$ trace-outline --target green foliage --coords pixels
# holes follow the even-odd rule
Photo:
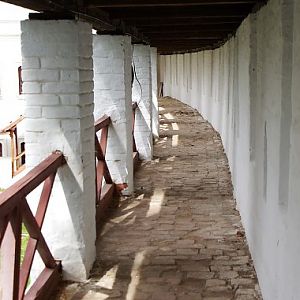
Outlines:
[[[21,262],[23,261],[25,253],[26,248],[28,243],[29,237],[29,235],[23,223],[22,225],[22,230],[21,247]]]

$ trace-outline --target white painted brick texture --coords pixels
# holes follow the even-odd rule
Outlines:
[[[95,258],[95,163],[94,148],[93,87],[92,38],[91,26],[85,23],[71,20],[51,21],[30,20],[21,23],[22,33],[23,76],[26,105],[25,113],[26,117],[26,130],[25,137],[27,166],[32,167],[48,156],[52,151],[61,150],[66,157],[67,163],[64,167],[60,168],[58,174],[59,178],[56,182],[53,190],[43,229],[46,239],[55,257],[62,260],[65,279],[78,280],[86,280]]]
[[[152,90],[152,132],[154,137],[157,138],[159,137],[159,114],[158,101],[157,92],[158,94],[157,85],[157,48],[152,47],[150,48],[151,52],[151,70]]]
[[[126,183],[129,187],[122,192],[125,194],[133,193],[133,174],[132,145],[132,111],[131,72],[132,50],[130,37],[124,36],[94,35],[94,52],[93,56],[94,64],[94,68],[95,116],[95,120],[101,117],[105,114],[111,117],[112,123],[109,129],[106,159],[113,181],[118,184]]]
[[[136,75],[140,83],[140,85],[135,78],[133,86],[133,100],[138,103],[138,109],[136,110],[136,114],[135,135],[137,148],[140,155],[141,159],[146,160],[152,160],[153,147],[152,124],[152,91],[151,68],[151,63],[150,46],[140,45],[134,45],[133,49],[133,59],[135,67]]]

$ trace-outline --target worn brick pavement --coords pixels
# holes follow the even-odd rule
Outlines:
[[[176,100],[164,97],[160,102],[160,124],[161,137],[155,144],[153,161],[142,164],[136,175],[136,197],[122,199],[120,206],[106,225],[97,242],[97,258],[90,281],[80,284],[69,284],[60,292],[59,299],[87,299],[182,300],[261,299],[255,272],[245,239],[243,230],[233,197],[231,179],[226,158],[219,135],[213,129],[196,111]]]

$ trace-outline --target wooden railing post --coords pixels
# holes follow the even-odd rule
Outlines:
[[[134,169],[137,166],[139,158],[139,156],[136,145],[135,136],[135,126],[136,110],[138,107],[137,103],[135,102],[133,102],[132,105],[132,131],[133,149],[133,159]]]
[[[19,152],[17,125],[25,118],[21,115],[18,119],[13,122],[10,122],[10,124],[1,130],[0,129],[0,133],[9,133],[10,137],[11,151],[11,174],[12,178],[15,176],[23,170],[24,170],[25,166],[22,162],[22,157],[26,156],[25,155],[25,151],[21,150],[21,152]]]

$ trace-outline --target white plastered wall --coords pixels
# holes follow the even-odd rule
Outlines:
[[[300,226],[300,203],[299,199],[300,173],[299,149],[300,133],[300,92],[299,88],[300,68],[300,2],[295,0],[270,0],[267,5],[261,8],[256,14],[252,14],[242,23],[235,36],[219,49],[191,54],[160,56],[160,77],[165,87],[165,94],[176,98],[197,109],[213,126],[221,135],[231,170],[237,204],[240,211],[251,253],[253,257],[264,299],[271,300],[300,299],[300,241],[298,237]]]
[[[154,138],[158,138],[159,134],[159,115],[158,108],[157,81],[157,48],[153,47],[150,48],[151,54],[151,77],[152,85],[151,83],[152,93],[152,130],[153,136]]]
[[[17,6],[2,2],[0,2],[0,131],[9,124],[9,122],[14,121],[22,114],[24,114],[24,96],[19,94],[18,67],[22,65],[21,48],[21,42],[20,37],[21,33],[20,26],[20,21],[27,18],[29,13],[32,11]],[[0,135],[0,142],[2,145],[3,157],[0,157],[0,188],[6,188],[11,185],[13,181],[11,177],[11,150],[9,133],[4,135]],[[19,143],[24,142],[24,122],[21,122],[18,126],[18,133]]]

